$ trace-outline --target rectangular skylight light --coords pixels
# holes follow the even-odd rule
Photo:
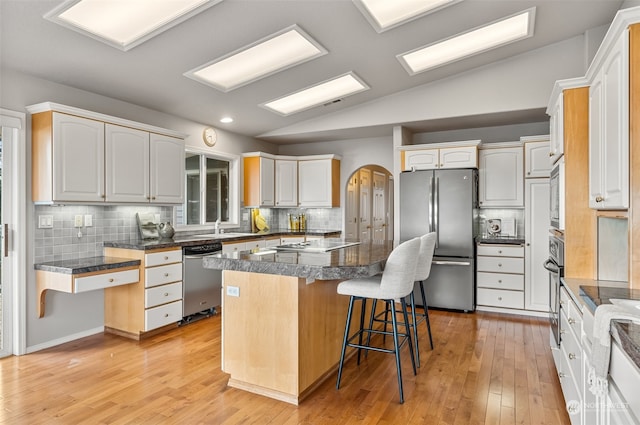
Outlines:
[[[533,36],[535,13],[535,7],[525,11],[484,26],[414,50],[397,56],[400,61],[410,75],[413,75],[431,69],[508,44],[517,41]]]
[[[463,0],[423,0],[419,1],[413,0],[353,0],[356,5],[361,11],[377,32],[382,32],[423,16]]]
[[[183,74],[188,77],[222,91],[227,92],[283,70],[324,55],[328,52],[300,28],[296,24],[254,43]]]
[[[126,51],[140,44],[212,6],[222,1],[220,0],[68,0],[43,16],[47,19],[63,26],[120,49]]]
[[[305,110],[323,104],[355,94],[362,91],[370,89],[354,72],[349,73],[339,76],[280,98],[260,105],[260,106],[273,111],[281,115],[285,116]]]

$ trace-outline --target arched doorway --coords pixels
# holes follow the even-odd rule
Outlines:
[[[376,165],[366,165],[353,172],[347,181],[345,201],[345,238],[350,239],[356,239],[361,241],[393,239],[393,178],[391,173],[383,167]]]

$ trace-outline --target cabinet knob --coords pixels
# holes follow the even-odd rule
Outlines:
[[[565,377],[565,374],[561,372],[559,372],[558,375],[559,378],[562,379]]]
[[[549,157],[553,157],[554,156],[554,152],[549,151],[551,152],[549,152]]]
[[[106,198],[106,196],[107,195],[103,194],[102,193],[101,198],[105,199],[103,198]]]
[[[154,196],[150,199],[154,200],[157,198]]]
[[[599,203],[604,201],[604,198],[601,196],[596,196],[595,201]]]
[[[502,280],[500,279],[499,278],[498,283],[502,283]]]
[[[573,318],[569,318],[568,321],[569,324],[571,325],[575,324],[575,320]]]
[[[498,297],[498,300],[501,301],[502,301],[502,297]]]
[[[502,267],[502,264],[500,263],[498,263],[498,267]]]
[[[169,273],[165,273],[164,276],[167,277],[169,276]]]
[[[151,197],[149,196],[148,195],[147,200],[151,200]]]
[[[576,359],[576,355],[574,353],[570,353],[569,352],[568,357],[570,360],[574,360]]]
[[[164,295],[165,297],[170,296],[168,295],[170,294],[165,292]]]
[[[169,315],[168,313],[167,313],[166,312],[164,316],[165,318],[170,316]]]
[[[166,256],[165,255],[164,260],[168,260],[169,258],[170,257]]]
[[[502,254],[502,250],[499,250],[498,253],[501,254]]]
[[[114,278],[109,278],[109,280],[107,281],[111,282],[109,283],[114,282]]]

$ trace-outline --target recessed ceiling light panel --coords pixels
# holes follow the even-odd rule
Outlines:
[[[383,32],[423,16],[459,2],[463,0],[353,0],[356,6],[357,6],[377,32]]]
[[[260,106],[284,116],[290,115],[305,110],[370,89],[369,86],[362,81],[355,73],[350,72],[345,74],[317,84],[277,99],[261,104]]]
[[[535,16],[535,7],[503,19],[435,43],[431,44],[397,56],[397,57],[409,74],[413,75],[499,47],[533,36]]]
[[[140,44],[216,4],[223,0],[68,0],[43,16],[48,20],[122,50],[126,51]]]
[[[296,24],[254,43],[183,74],[188,77],[222,91],[227,92],[273,74],[324,55],[328,52],[300,28]]]

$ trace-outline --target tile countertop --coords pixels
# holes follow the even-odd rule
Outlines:
[[[187,246],[201,245],[214,242],[232,242],[236,241],[266,238],[276,236],[302,236],[306,235],[327,237],[338,236],[341,234],[341,230],[319,230],[309,229],[302,231],[294,231],[277,229],[273,229],[269,231],[230,237],[217,238],[213,237],[209,239],[194,236],[204,234],[211,234],[213,230],[204,230],[195,234],[185,235],[178,233],[171,239],[135,239],[115,241],[107,241],[103,242],[103,247],[109,247],[142,250],[150,250],[162,248],[167,248]],[[235,231],[228,233],[235,233]]]
[[[629,299],[640,300],[640,290],[636,290],[629,289],[627,282],[601,281],[586,279],[562,278],[563,285],[567,288],[569,293],[577,304],[586,307],[593,313],[598,305],[610,303],[609,299]],[[611,326],[611,334],[613,338],[621,346],[623,350],[640,370],[640,325],[632,322],[613,320]]]
[[[65,260],[34,264],[36,270],[67,274],[77,274],[93,272],[140,265],[140,260],[135,260],[103,256],[93,257]]]
[[[203,265],[208,268],[266,274],[274,274],[321,280],[339,280],[372,276],[382,271],[387,258],[393,249],[394,245],[393,241],[371,241],[352,246],[325,252],[318,252],[278,251],[268,248],[256,250],[211,255],[203,258]]]

